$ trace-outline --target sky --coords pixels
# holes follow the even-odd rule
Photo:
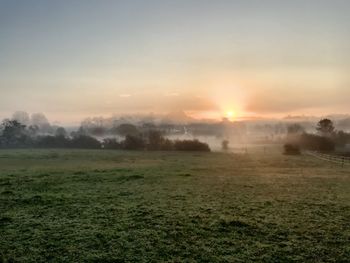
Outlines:
[[[332,113],[350,113],[350,51],[350,1],[346,0],[215,0],[130,0],[126,1],[98,0],[53,1],[35,0],[0,0],[0,117],[5,117],[15,111],[43,112],[53,121],[64,123],[75,123],[88,116],[107,116],[115,114],[141,114],[183,111],[196,118],[220,118],[224,116],[235,118],[248,118],[253,116],[280,117],[292,114],[321,115]]]

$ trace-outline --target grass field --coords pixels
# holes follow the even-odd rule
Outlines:
[[[273,262],[350,262],[350,168],[324,162],[309,156],[283,156],[280,149],[272,148],[264,152],[260,149],[243,154],[205,153],[143,152],[64,150],[0,150],[0,261],[7,262],[248,262],[252,261]]]

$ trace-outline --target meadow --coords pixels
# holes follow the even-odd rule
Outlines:
[[[136,152],[105,150],[0,150],[0,262],[253,262],[350,262],[350,166],[343,167],[305,155],[297,156],[284,156],[281,147],[249,149],[246,153],[228,153]]]

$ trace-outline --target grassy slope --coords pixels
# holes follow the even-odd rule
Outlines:
[[[350,261],[350,170],[317,160],[308,156],[288,157],[272,150],[265,154],[260,152],[238,155],[214,153],[166,153],[101,151],[25,150],[21,151],[0,151],[0,259],[24,262],[70,262],[74,261],[95,262],[197,261],[206,262],[243,262],[256,260],[269,262],[308,261]]]

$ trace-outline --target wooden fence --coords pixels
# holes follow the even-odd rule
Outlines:
[[[307,154],[319,159],[322,160],[339,164],[343,166],[346,165],[350,165],[350,157],[347,157],[343,156],[326,154],[314,151],[306,151]]]

